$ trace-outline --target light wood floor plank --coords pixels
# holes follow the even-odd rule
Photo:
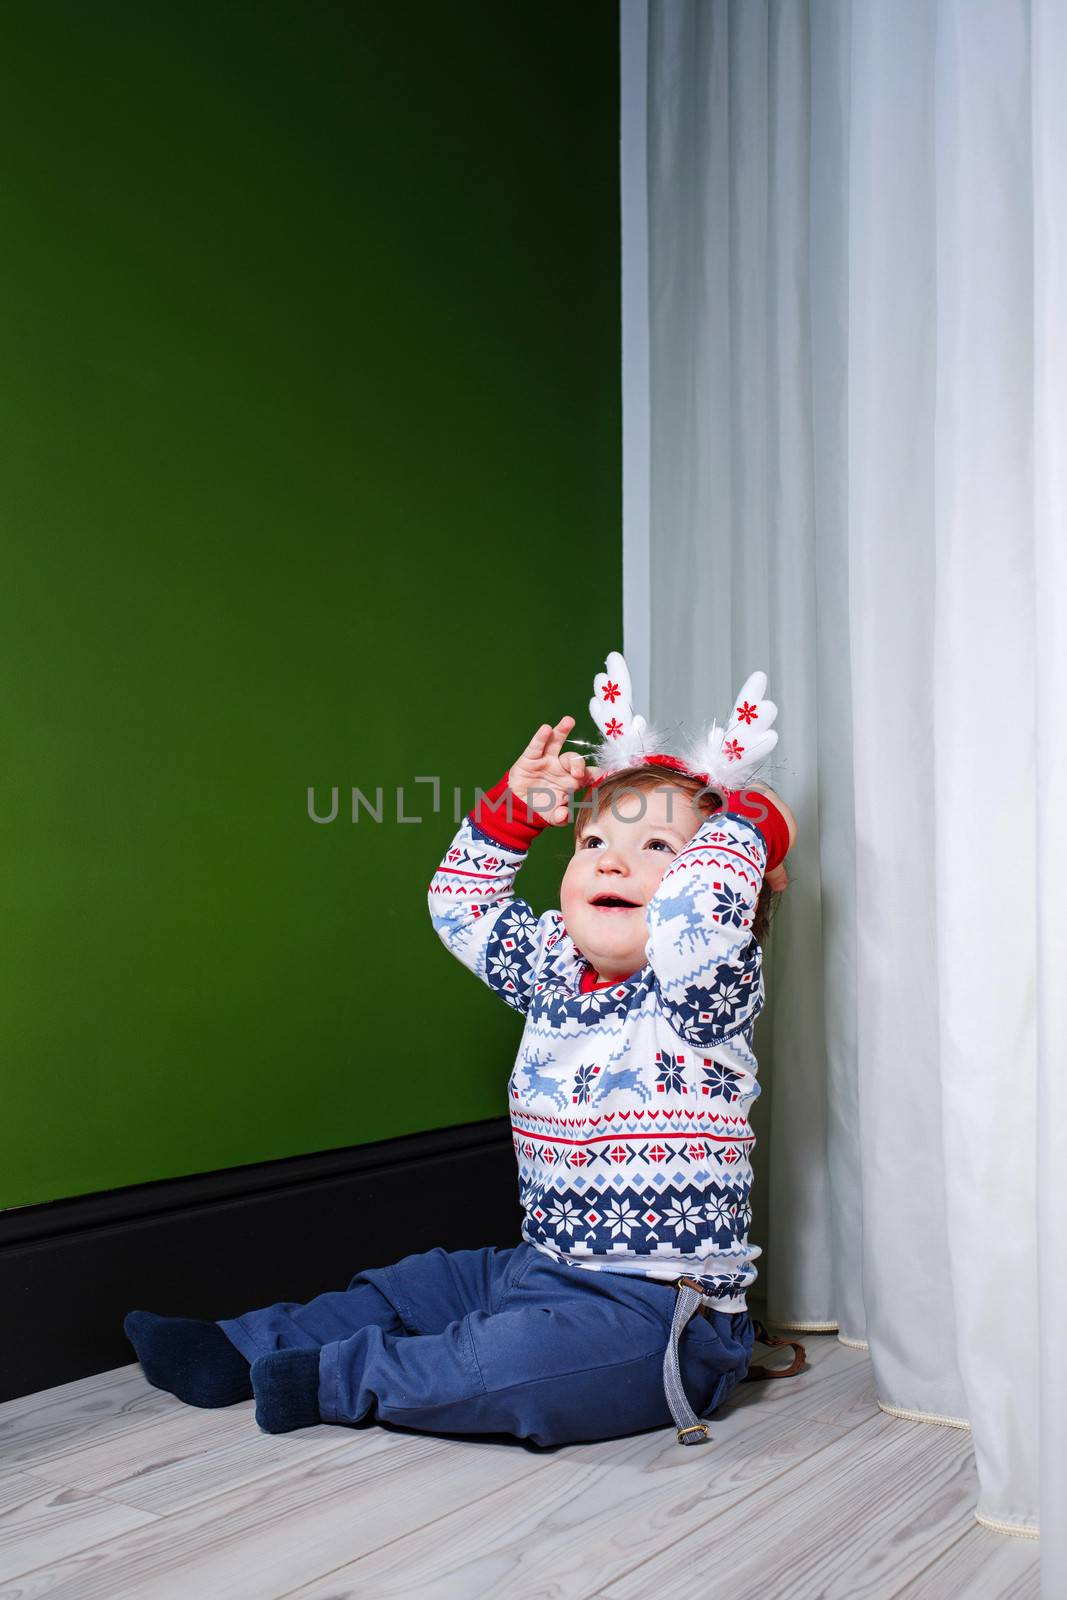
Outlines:
[[[9,1470],[19,1465],[28,1470],[58,1454],[69,1454],[83,1445],[95,1446],[103,1436],[114,1437],[151,1426],[178,1404],[173,1397],[148,1385],[137,1363],[0,1404],[0,1469]]]
[[[15,1579],[38,1564],[44,1548],[57,1557],[69,1556],[141,1526],[158,1522],[156,1516],[111,1502],[103,1498],[46,1482],[29,1474],[15,1473],[0,1475],[0,1583]]]
[[[977,1483],[970,1435],[965,1431],[900,1420],[880,1412],[774,1482],[772,1495],[736,1504],[602,1590],[610,1600],[628,1600],[637,1595],[680,1596],[688,1591],[683,1574],[705,1569],[723,1576],[708,1587],[708,1595],[748,1600],[768,1594],[788,1594],[791,1600],[885,1600],[925,1570],[938,1553],[972,1526]],[[731,1553],[726,1568],[714,1565],[724,1549]]]
[[[812,1420],[848,1429],[866,1421],[879,1411],[872,1367],[867,1353],[841,1344],[834,1336],[814,1336],[809,1334],[799,1337],[805,1348],[807,1360],[804,1370],[787,1379],[743,1383],[730,1398],[730,1403],[762,1417],[771,1414]],[[782,1365],[781,1351],[773,1354],[775,1365]]]
[[[86,1445],[68,1454],[52,1455],[32,1467],[37,1477],[97,1494],[160,1516],[170,1515],[302,1460],[319,1457],[351,1444],[351,1431],[339,1427],[303,1429],[282,1435],[267,1435],[255,1424],[253,1400],[217,1410],[193,1409],[170,1397],[173,1409],[157,1419],[153,1427],[107,1436],[96,1445]]]
[[[555,1600],[599,1594],[604,1584],[679,1536],[687,1526],[702,1525],[717,1506],[731,1505],[739,1495],[772,1494],[774,1481],[791,1465],[843,1438],[841,1430],[800,1420],[730,1428],[724,1410],[712,1445],[683,1449],[669,1429],[635,1438],[567,1448],[554,1457],[548,1470],[500,1490],[492,1499],[460,1510],[434,1524],[432,1540],[419,1530],[293,1593],[286,1600],[336,1600],[370,1596],[434,1597],[438,1600],[474,1600],[478,1597],[552,1596]],[[690,1569],[689,1593],[695,1592]]]
[[[971,1527],[919,1575],[898,1591],[891,1600],[984,1600],[1040,1600],[1040,1562],[1038,1541],[1017,1536],[1003,1536],[973,1521]]]
[[[515,1478],[545,1470],[546,1460],[517,1445],[457,1442],[416,1435],[403,1435],[373,1428],[353,1431],[352,1445],[297,1463],[95,1548],[82,1557],[42,1562],[13,1589],[0,1586],[0,1600],[33,1600],[46,1594],[54,1600],[188,1600],[191,1594],[215,1600],[272,1600],[367,1551],[486,1496]]]

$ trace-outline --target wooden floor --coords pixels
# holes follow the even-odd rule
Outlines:
[[[985,1530],[972,1517],[977,1485],[968,1431],[896,1419],[877,1409],[868,1355],[829,1336],[803,1335],[809,1367],[788,1380],[740,1385],[712,1423],[713,1444],[683,1449],[670,1431],[540,1453],[506,1441],[440,1439],[373,1426],[356,1429],[323,1426],[270,1437],[255,1427],[252,1401],[221,1411],[195,1410],[148,1386],[136,1364],[0,1406],[0,1600],[47,1595],[68,1600],[341,1600],[345,1597],[611,1597],[728,1597],[732,1600],[889,1600],[893,1596],[977,1600],[1038,1597],[1038,1544]]]

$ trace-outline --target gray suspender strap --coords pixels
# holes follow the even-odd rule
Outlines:
[[[697,1280],[683,1276],[674,1282],[673,1286],[677,1292],[670,1333],[664,1357],[664,1386],[666,1399],[677,1428],[679,1441],[684,1445],[700,1444],[711,1440],[708,1424],[697,1418],[688,1401],[681,1380],[679,1360],[679,1340],[692,1316],[701,1309],[706,1291]],[[802,1371],[807,1356],[804,1347],[798,1343],[770,1336],[762,1322],[753,1319],[754,1335],[760,1342],[773,1346],[787,1346],[795,1350],[794,1360],[788,1367],[771,1369],[761,1366],[751,1366],[746,1374],[746,1381],[787,1377]]]
[[[694,1413],[683,1388],[680,1371],[678,1346],[680,1337],[691,1318],[702,1306],[704,1291],[695,1280],[683,1276],[673,1284],[678,1293],[664,1359],[664,1386],[666,1399],[677,1428],[679,1442],[686,1446],[710,1442],[711,1437],[707,1423],[700,1421]]]

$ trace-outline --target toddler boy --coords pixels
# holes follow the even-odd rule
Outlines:
[[[356,1274],[347,1289],[213,1323],[132,1312],[124,1324],[149,1380],[195,1405],[215,1406],[256,1395],[256,1421],[267,1431],[375,1418],[430,1432],[510,1433],[543,1445],[619,1436],[675,1420],[685,1444],[707,1436],[696,1416],[713,1411],[749,1368],[754,1332],[745,1297],[760,1250],[747,1242],[753,1135],[747,1113],[758,1092],[750,1033],[763,1001],[760,945],[754,931],[766,891],[785,883],[783,861],[796,833],[791,812],[769,790],[728,795],[726,806],[670,757],[601,778],[564,744],[574,719],[541,727],[517,762],[464,821],[430,885],[433,924],[449,949],[527,1020],[508,1091],[524,1213],[521,1242],[512,1249],[432,1250]],[[538,833],[569,821],[574,795],[592,782],[591,805],[581,811],[557,910],[538,917],[512,891],[515,876]]]

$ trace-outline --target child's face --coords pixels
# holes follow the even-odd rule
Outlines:
[[[664,783],[652,791],[618,791],[597,815],[592,813],[561,882],[561,909],[568,933],[602,978],[626,977],[644,965],[647,937],[646,908],[668,866],[705,819],[686,791]],[[625,907],[599,905],[606,897],[624,901]]]

